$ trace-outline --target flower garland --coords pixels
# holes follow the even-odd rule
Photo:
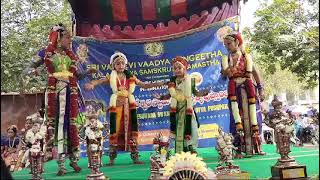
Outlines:
[[[114,70],[113,70],[110,75],[110,84],[113,94],[111,95],[110,102],[109,104],[111,108],[115,108],[116,106],[117,99],[119,95],[127,96],[129,101],[130,109],[134,108],[136,107],[136,103],[135,98],[133,95],[133,93],[135,89],[135,77],[130,77],[129,82],[129,88],[127,92],[127,93],[122,92],[118,90],[117,84],[118,76],[117,72]]]
[[[192,83],[191,76],[187,74],[186,75],[184,80],[185,82],[183,90],[183,94],[179,93],[176,92],[176,85],[174,82],[170,82],[168,85],[169,92],[171,96],[170,108],[172,112],[176,112],[177,104],[177,102],[186,99],[187,103],[187,107],[186,114],[191,115],[192,115],[193,111],[193,107],[192,90]]]
[[[80,146],[79,145],[78,130],[76,126],[76,120],[78,112],[78,95],[77,82],[76,73],[77,69],[76,66],[77,58],[73,52],[69,49],[65,50],[66,54],[71,60],[72,61],[68,71],[73,74],[73,76],[69,77],[69,83],[71,91],[70,98],[70,123],[69,128],[70,136],[69,134],[71,146],[74,147]],[[51,43],[46,50],[46,55],[44,60],[48,74],[48,116],[47,114],[48,120],[48,124],[53,127],[54,125],[54,121],[56,113],[56,98],[57,94],[56,89],[57,80],[53,75],[54,71],[55,71],[52,60],[49,58],[54,54],[55,54],[56,47],[52,46],[53,43]]]
[[[235,96],[231,97],[230,96],[231,104],[231,109],[235,122],[240,130],[241,129],[242,129],[241,117],[240,114],[237,101],[237,97]],[[238,66],[242,57],[243,58],[245,59],[246,70],[246,73],[252,73],[253,67],[253,62],[251,56],[244,52],[240,49],[241,54],[238,58],[237,62],[235,66]],[[255,98],[249,98],[248,101],[250,105],[249,106],[249,111],[250,123],[255,126],[257,125],[256,110],[255,102]],[[229,57],[225,56],[222,59],[222,68],[223,70],[227,70],[229,68],[234,66],[233,59],[230,54],[230,56]]]

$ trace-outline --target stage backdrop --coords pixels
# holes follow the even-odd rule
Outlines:
[[[198,119],[201,125],[199,131],[199,147],[211,147],[215,146],[215,138],[218,133],[218,127],[222,127],[225,132],[229,132],[229,114],[227,96],[227,79],[221,76],[221,57],[227,53],[222,41],[222,36],[238,27],[238,17],[234,17],[211,25],[205,28],[199,29],[179,35],[168,37],[164,40],[156,41],[134,42],[112,42],[100,41],[95,39],[75,37],[73,43],[73,49],[77,52],[81,54],[79,49],[83,49],[88,48],[88,58],[79,65],[80,70],[85,71],[88,67],[93,67],[99,70],[98,73],[93,74],[80,82],[80,88],[85,101],[89,104],[88,102],[96,102],[98,108],[101,113],[102,120],[108,121],[107,111],[109,103],[109,99],[112,91],[109,85],[99,85],[92,91],[88,91],[84,90],[84,84],[94,79],[103,78],[111,72],[111,68],[109,64],[111,55],[116,51],[121,51],[127,56],[129,63],[127,68],[139,78],[143,82],[168,81],[173,74],[172,69],[172,59],[178,55],[186,57],[190,64],[189,74],[193,75],[197,81],[197,88],[200,90],[207,88],[211,91],[206,97],[194,98],[194,104]],[[147,89],[137,87],[134,93],[138,106],[139,140],[139,150],[152,150],[152,140],[160,131],[167,136],[169,133],[169,100],[164,101],[160,101],[151,96],[154,92],[162,94],[168,94],[166,87]],[[108,140],[106,140],[106,146],[108,146]],[[101,105],[105,106],[101,110]]]

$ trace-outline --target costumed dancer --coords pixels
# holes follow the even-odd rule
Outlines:
[[[255,64],[253,64],[253,69],[252,73],[255,87],[258,92],[258,94],[256,94],[256,105],[257,113],[256,111],[257,117],[257,121],[259,129],[259,134],[255,132],[253,139],[255,139],[254,143],[253,141],[253,146],[260,147],[261,141],[259,136],[261,135],[262,131],[262,125],[263,119],[261,109],[261,102],[264,101],[265,97],[263,82],[262,78]],[[237,132],[235,123],[234,118],[231,114],[230,119],[231,119],[230,126],[230,133],[231,131],[234,137],[234,142],[233,144],[237,147],[235,155],[235,158],[243,158],[242,152],[246,153],[246,149],[244,143],[244,138]],[[241,96],[241,87],[237,86],[237,92],[238,96]],[[229,105],[230,107],[230,102]]]
[[[48,74],[48,85],[46,93],[47,117],[46,121],[49,132],[50,131],[54,130],[55,141],[55,145],[57,145],[58,155],[58,163],[59,169],[57,175],[61,176],[66,173],[66,169],[64,165],[66,155],[69,155],[70,165],[77,173],[81,170],[77,163],[79,159],[79,141],[78,130],[76,124],[76,120],[78,113],[78,97],[77,74],[77,66],[76,68],[77,58],[70,48],[71,42],[71,36],[62,23],[52,28],[49,37],[49,44],[45,51],[45,56],[44,61]]]
[[[228,91],[228,98],[230,102],[231,110],[231,115],[234,119],[237,133],[241,136],[242,142],[241,140],[242,151],[246,153],[247,156],[251,156],[255,154],[265,155],[261,148],[261,140],[259,134],[259,127],[257,119],[256,102],[257,102],[256,93],[255,87],[253,81],[253,63],[252,59],[249,54],[246,53],[243,48],[243,41],[239,32],[229,34],[224,37],[224,43],[230,54],[222,58],[222,73],[229,78]],[[262,85],[258,84],[259,92],[263,93]],[[260,79],[257,73],[255,74],[256,80],[259,84]]]
[[[195,115],[193,107],[193,95],[200,97],[208,94],[208,90],[200,91],[197,90],[195,84],[195,78],[192,78],[187,72],[189,65],[187,61],[184,57],[178,56],[173,60],[173,68],[174,76],[172,76],[168,84],[169,94],[161,96],[155,94],[155,97],[161,100],[168,99],[171,97],[170,106],[170,126],[171,136],[175,138],[175,152],[178,153],[190,151],[192,153],[197,153],[196,149],[198,145],[198,129],[200,125]]]
[[[43,151],[44,141],[46,134],[46,130],[47,132],[46,126],[41,126],[39,122],[35,122],[33,125],[32,129],[31,129],[27,131],[25,140],[29,147],[30,146],[32,147],[26,151],[30,162],[30,167],[32,175],[32,179],[43,179],[41,174],[44,172],[44,167],[43,169],[44,163],[44,153]]]
[[[112,89],[112,93],[109,104],[110,126],[109,150],[109,154],[110,160],[109,165],[113,165],[114,161],[117,156],[117,150],[131,151],[131,158],[135,164],[142,164],[143,162],[139,161],[139,153],[137,147],[138,130],[137,113],[137,105],[133,93],[137,84],[143,88],[150,88],[160,86],[164,84],[161,83],[146,84],[139,80],[126,69],[126,66],[128,63],[127,57],[123,53],[119,52],[115,52],[110,59],[110,63],[113,69],[110,75],[110,78],[106,78],[98,80],[94,80],[84,86],[88,90],[92,90],[96,85],[104,83],[109,83]]]
[[[26,68],[24,70],[21,76],[23,81],[25,76],[25,75],[36,74],[34,75],[39,75],[37,68],[45,64],[46,50],[46,48],[42,48],[42,49],[38,51],[37,55],[33,60],[30,65]],[[53,153],[52,151],[54,144],[55,139],[54,134],[54,128],[53,126],[49,126],[46,138],[45,149],[45,161],[50,160],[53,158]],[[86,75],[95,72],[95,70],[91,68],[86,72],[81,72],[77,71],[74,73],[77,80],[80,80],[86,77]],[[80,113],[83,112],[84,106],[84,102],[79,88],[77,88],[78,90],[78,103],[80,111],[78,115],[78,119],[82,114]],[[45,118],[47,103],[45,99],[47,97],[44,97],[42,107],[39,111],[41,117]],[[53,30],[58,28],[56,27],[55,27],[51,29]],[[60,27],[63,28],[65,27]],[[60,29],[59,32],[61,31]],[[23,86],[25,85],[24,83]]]
[[[47,124],[47,134],[45,146],[46,158],[49,159],[52,157],[52,144],[58,145],[58,159],[59,168],[58,175],[62,175],[66,173],[66,170],[64,166],[65,156],[67,153],[71,161],[70,165],[78,173],[81,169],[77,164],[79,153],[79,141],[76,123],[79,107],[84,106],[83,101],[81,104],[81,93],[76,80],[83,79],[87,74],[95,71],[92,69],[88,69],[88,71],[84,73],[79,73],[76,66],[77,58],[70,49],[71,38],[69,33],[62,24],[60,24],[53,27],[49,35],[49,43],[48,47],[40,50],[37,57],[28,68],[24,70],[23,75],[33,73],[38,74],[36,68],[44,64],[45,64],[48,74],[48,86],[45,95],[45,102],[46,114],[44,117]],[[55,108],[59,105],[59,109]]]
[[[92,171],[92,174],[88,175],[87,179],[97,179],[99,176],[99,179],[104,178],[106,177],[101,172],[99,168],[100,168],[102,164],[102,159],[101,161],[103,150],[103,132],[104,126],[98,119],[98,114],[94,112],[88,112],[87,115],[87,122],[85,131],[85,135],[87,143],[88,164]]]

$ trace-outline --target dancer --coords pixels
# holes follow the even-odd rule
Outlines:
[[[126,66],[128,63],[127,57],[121,52],[115,52],[110,59],[110,63],[113,69],[111,73],[110,78],[106,78],[98,80],[94,80],[84,85],[87,90],[92,90],[96,86],[103,83],[109,83],[112,89],[112,93],[109,104],[110,126],[110,133],[109,144],[110,142],[109,150],[110,148],[109,154],[110,160],[109,165],[113,165],[114,161],[117,156],[117,150],[131,151],[131,158],[135,164],[142,164],[143,162],[139,161],[139,153],[137,147],[138,130],[137,115],[137,105],[133,94],[136,85],[140,86],[143,88],[150,88],[160,86],[164,84],[163,82],[148,84],[141,81],[131,74],[126,68]]]
[[[47,109],[46,122],[48,134],[54,134],[54,141],[58,151],[58,165],[59,167],[57,175],[61,176],[66,173],[66,169],[64,165],[66,155],[69,155],[70,165],[77,173],[81,170],[77,163],[79,159],[79,143],[78,130],[75,123],[78,113],[78,103],[77,70],[76,66],[77,58],[70,49],[71,39],[70,34],[62,23],[53,27],[49,36],[49,45],[45,50],[44,63],[45,63],[48,75],[48,85],[45,96]]]
[[[199,97],[207,95],[209,91],[207,89],[202,91],[198,91],[195,86],[195,79],[190,76],[187,72],[189,65],[187,61],[184,57],[178,56],[173,60],[173,68],[174,76],[172,76],[168,84],[169,94],[161,96],[154,94],[155,97],[161,100],[168,99],[171,97],[170,108],[170,126],[171,136],[175,138],[175,152],[178,153],[190,151],[192,153],[196,153],[196,149],[198,145],[198,135],[199,121],[198,123],[194,112],[192,94]]]
[[[243,139],[241,142],[243,148],[242,149],[249,157],[255,154],[265,155],[266,154],[262,151],[261,146],[259,134],[259,128],[257,119],[256,104],[256,92],[255,87],[253,83],[253,76],[255,77],[258,84],[259,91],[263,96],[263,91],[261,83],[259,74],[256,73],[253,75],[253,62],[249,54],[246,53],[243,49],[243,41],[240,33],[232,33],[224,36],[224,43],[229,52],[230,53],[228,57],[223,57],[222,62],[222,73],[229,78],[228,91],[228,98],[230,102],[231,110],[231,114],[234,119],[238,135]]]

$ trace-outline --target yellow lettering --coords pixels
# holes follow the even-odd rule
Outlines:
[[[199,107],[195,108],[196,113],[205,112],[207,112],[206,107]]]
[[[164,117],[164,112],[157,112],[159,118],[160,117]]]
[[[211,58],[215,58],[217,56],[216,51],[212,52],[211,52],[210,56],[211,54]]]
[[[216,105],[208,106],[208,111],[216,111],[221,110],[228,109],[228,105],[226,104],[218,104]]]
[[[107,69],[107,65],[105,64],[101,64],[102,70],[106,70]]]

